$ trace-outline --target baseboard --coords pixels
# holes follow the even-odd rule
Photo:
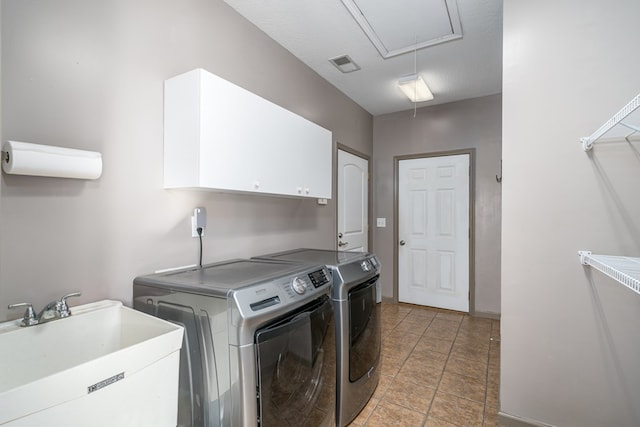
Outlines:
[[[523,418],[504,413],[505,412],[498,412],[498,424],[502,427],[555,427],[553,426],[536,420],[528,419]]]
[[[500,320],[501,316],[501,314],[500,313],[486,312],[476,311],[473,315],[474,317],[485,318],[495,320]]]

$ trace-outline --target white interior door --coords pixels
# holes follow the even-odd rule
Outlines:
[[[338,175],[337,179],[338,189],[338,227],[337,244],[339,250],[360,251],[368,252],[368,160],[342,150],[338,150]]]
[[[398,194],[399,229],[398,256],[398,301],[469,312],[469,154],[458,155],[431,157],[399,161]]]

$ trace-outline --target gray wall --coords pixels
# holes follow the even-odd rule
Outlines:
[[[472,148],[476,148],[475,227],[475,311],[486,314],[500,313],[500,232],[501,188],[495,177],[499,173],[501,149],[501,95],[483,97],[419,109],[414,119],[413,110],[404,112],[374,117],[374,156],[373,161],[374,183],[374,217],[386,217],[387,228],[374,228],[373,239],[375,252],[380,256],[383,266],[382,278],[383,296],[389,298],[395,297],[393,284],[394,248],[393,224],[394,218],[394,156],[429,153]]]
[[[634,53],[640,45],[638,26],[640,1],[554,0],[511,0],[504,3],[503,134],[504,179],[503,184],[502,275],[502,351],[500,409],[504,414],[559,426],[640,426],[640,365],[637,360],[640,347],[640,296],[578,262],[578,250],[615,255],[640,256],[640,199],[637,192],[640,181],[640,143],[613,142],[596,145],[592,153],[584,153],[578,139],[589,135],[640,92],[640,58]]]
[[[208,208],[208,225],[204,238],[205,262],[248,256],[300,246],[335,247],[335,202],[323,207],[310,200],[163,189],[163,80],[197,67],[205,68],[333,131],[334,140],[370,155],[372,151],[372,117],[220,0],[59,0],[54,2],[29,0],[2,0],[2,138],[103,152],[104,174],[97,182],[2,175],[0,206],[0,319],[19,317],[19,312],[6,313],[8,302],[29,301],[39,306],[69,291],[81,290],[84,296],[73,304],[109,298],[130,302],[132,278],[158,269],[197,263],[198,241],[190,236],[190,215],[196,205]]]

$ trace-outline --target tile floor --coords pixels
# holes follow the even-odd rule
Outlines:
[[[500,347],[500,321],[473,317],[460,313],[404,304],[382,303],[382,355],[381,378],[377,389],[369,403],[349,427],[364,426],[477,427],[497,427]]]

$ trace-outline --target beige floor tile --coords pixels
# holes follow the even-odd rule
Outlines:
[[[411,307],[407,307],[400,304],[393,304],[387,305],[383,304],[382,311],[383,316],[400,316],[404,317],[412,310]]]
[[[393,330],[407,332],[415,334],[422,335],[427,328],[431,322],[431,318],[417,317],[409,317],[412,315],[409,315],[396,326]]]
[[[401,380],[419,385],[437,388],[443,371],[440,369],[434,368],[423,362],[415,358],[410,357],[402,367],[396,377]]]
[[[386,332],[394,330],[397,325],[403,320],[401,319],[385,319],[383,315],[383,318],[381,322],[381,329],[383,333]]]
[[[498,357],[499,357],[501,349],[500,340],[496,339],[491,339],[490,342],[490,351],[496,355]]]
[[[436,369],[443,370],[449,355],[433,351],[420,349],[418,348],[413,351],[410,355],[408,359],[414,361],[422,363],[426,366]]]
[[[488,382],[487,385],[486,405],[493,407],[499,407],[499,384],[495,382]]]
[[[385,337],[383,341],[383,347],[392,350],[412,350],[421,337],[421,332],[420,334],[416,334],[409,332],[401,331],[394,329],[391,334]]]
[[[499,423],[498,422],[498,409],[499,408],[495,407],[486,406],[485,409],[484,423],[483,426],[486,427],[500,427]]]
[[[473,360],[454,356],[450,356],[445,367],[445,371],[482,380],[486,379],[487,373],[487,362],[483,361]]]
[[[436,391],[435,388],[426,387],[403,381],[397,378],[395,378],[382,398],[382,401],[393,403],[409,409],[417,411],[426,414]]]
[[[450,422],[459,426],[476,427],[481,427],[483,423],[484,408],[483,404],[443,393],[438,391],[433,401],[431,408],[429,412],[429,416]]]
[[[424,333],[423,336],[453,341],[457,334],[459,325],[455,322],[447,320],[443,320],[435,318],[431,323]]]
[[[372,398],[362,410],[356,417],[348,426],[363,426],[377,405],[379,401]]]
[[[491,366],[499,367],[500,365],[500,355],[501,354],[496,351],[490,351],[489,354],[488,364]]]
[[[378,400],[382,397],[393,380],[394,377],[385,375],[380,375],[380,377],[378,385],[372,396],[372,399],[377,400]]]
[[[419,427],[423,426],[425,415],[421,413],[384,401],[380,401],[376,406],[365,424],[368,427],[387,427],[391,426],[398,427]]]
[[[487,386],[485,382],[481,380],[456,374],[445,372],[441,380],[438,390],[442,392],[466,399],[475,401],[479,403],[485,403],[485,399],[487,391]]]
[[[480,318],[468,316],[464,316],[461,326],[461,330],[481,330],[492,331],[492,320],[490,319]]]
[[[430,327],[443,329],[447,329],[452,330],[457,332],[460,326],[460,321],[451,320],[447,317],[442,318],[438,316],[442,313],[438,313],[435,318],[431,321]]]
[[[414,307],[409,314],[411,316],[417,316],[433,318],[436,316],[437,312],[425,307]]]
[[[492,320],[492,336],[495,337],[500,337],[500,321],[498,320]]]
[[[458,357],[475,360],[483,361],[486,363],[488,360],[489,354],[489,350],[488,346],[477,345],[472,343],[459,343],[457,339],[455,340],[451,353],[451,356]]]
[[[428,416],[427,420],[424,426],[425,427],[460,427],[456,425],[440,419],[430,416]]]
[[[448,340],[430,337],[428,336],[423,336],[418,342],[414,348],[414,352],[419,351],[432,351],[448,355],[450,352],[453,344],[453,340]]]
[[[396,354],[391,354],[387,355],[386,352],[382,354],[381,363],[380,370],[381,368],[381,375],[391,376],[392,377],[396,376],[399,372],[406,358],[401,357]]]
[[[401,363],[408,358],[414,348],[413,346],[409,347],[410,346],[402,345],[386,344],[384,347],[383,345],[382,354],[384,358],[386,356],[395,360]]]
[[[476,341],[480,341],[489,344],[491,336],[490,330],[476,329],[466,329],[460,328],[457,337],[458,338]]]
[[[393,328],[381,328],[381,338],[383,339],[390,335],[393,331]]]
[[[443,312],[438,312],[436,315],[436,319],[446,320],[455,322],[459,324],[462,322],[463,318],[465,315],[461,313],[442,311]]]
[[[498,365],[493,365],[489,364],[487,371],[487,382],[490,383],[499,384],[500,380],[500,366]]]

